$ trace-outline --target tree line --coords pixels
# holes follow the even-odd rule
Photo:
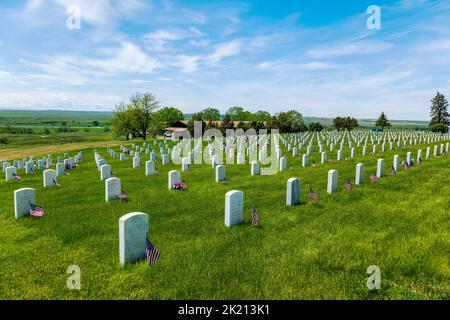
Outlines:
[[[187,125],[189,131],[193,134],[194,121],[202,121],[204,130],[215,128],[225,133],[227,129],[240,129],[247,130],[251,128],[256,130],[263,129],[278,129],[281,133],[330,130],[349,131],[359,127],[358,120],[352,117],[334,117],[332,127],[325,127],[319,122],[305,123],[302,114],[294,109],[272,115],[268,112],[261,110],[252,113],[240,106],[232,106],[223,116],[217,108],[209,107],[192,115]],[[172,125],[177,121],[186,119],[183,112],[175,107],[167,107],[161,108],[159,102],[153,94],[149,93],[140,94],[136,93],[130,99],[128,103],[121,103],[116,106],[111,122],[115,136],[136,137],[142,137],[145,141],[148,136],[158,136],[163,129]],[[432,101],[431,112],[430,130],[437,132],[447,132],[449,123],[448,103],[443,95],[438,92],[436,96]],[[382,131],[387,127],[391,127],[391,123],[383,111],[375,123],[375,127],[380,127]]]

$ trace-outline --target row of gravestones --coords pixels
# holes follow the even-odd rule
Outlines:
[[[309,148],[313,149],[316,139],[319,152],[323,151],[324,145],[321,140],[325,140],[325,145],[329,146],[331,152],[333,150],[334,146],[338,144],[340,139],[340,149],[343,149],[347,141],[348,146],[352,149],[354,141],[358,149],[362,143],[367,147],[370,133],[365,132],[361,135],[357,135],[344,133],[341,139],[341,133],[338,132],[325,134],[321,133],[291,134],[286,134],[286,139],[282,136],[280,138],[289,151],[294,146],[298,145],[298,149],[301,150],[303,146],[308,145]],[[383,136],[385,137],[372,135],[370,138],[371,145],[380,145],[383,150],[388,142],[391,146],[391,150],[394,142],[397,141],[397,149],[400,149],[402,145],[401,141],[403,141],[403,147],[406,147],[409,139],[409,145],[411,146],[424,143],[428,144],[448,140],[450,139],[450,134],[441,134],[427,133],[417,134],[411,133],[407,135],[401,133],[397,135],[389,133]]]
[[[35,189],[31,188],[22,188],[14,191],[14,213],[16,219],[29,215],[30,209],[30,204],[36,204],[36,193]],[[49,169],[43,171],[43,184],[44,188],[55,187],[57,184],[57,176],[66,174],[65,164],[59,163],[57,165],[57,170]],[[76,156],[76,161],[80,162],[83,156],[82,151]]]
[[[55,171],[56,176],[60,176],[66,174],[66,165],[70,164],[71,165],[78,163],[82,157],[82,151],[73,158],[70,157],[62,161],[62,157],[58,156],[56,165],[55,163],[56,170],[48,169],[49,167],[53,165],[51,155],[50,155],[45,159],[37,159],[37,170],[44,170],[44,185],[45,187],[46,176],[53,176],[53,171]],[[30,157],[30,159],[25,161],[25,160],[14,161],[14,165],[12,167],[9,161],[2,161],[2,168],[5,173],[5,180],[7,181],[14,180],[18,177],[18,169],[25,168],[25,174],[34,174],[35,168],[34,158]],[[65,156],[69,156],[66,153]],[[23,165],[21,166],[21,162]]]

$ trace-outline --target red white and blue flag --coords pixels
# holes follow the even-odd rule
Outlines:
[[[146,255],[149,265],[151,265],[155,264],[158,260],[160,256],[160,252],[158,250],[151,242],[148,238],[148,235],[146,238]]]
[[[252,220],[252,224],[255,226],[257,226],[259,222],[260,218],[260,216],[257,211],[256,208],[256,206],[253,207]]]
[[[120,196],[119,194],[119,199],[122,200],[127,200],[128,198],[127,194],[123,191],[122,190]]]
[[[352,190],[352,185],[347,178],[345,185],[344,186],[345,190],[350,191]]]
[[[313,190],[310,186],[309,191],[309,199],[313,202],[317,202],[319,199],[319,197],[317,193],[313,191]]]
[[[40,217],[44,216],[44,209],[41,207],[34,204],[30,203],[30,208],[29,212],[30,216],[36,217]]]

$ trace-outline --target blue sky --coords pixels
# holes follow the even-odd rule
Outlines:
[[[177,1],[51,0],[3,1],[0,7],[0,108],[90,110],[112,110],[115,104],[126,100],[135,92],[153,92],[164,106],[176,106],[186,113],[196,112],[207,107],[215,107],[224,112],[231,106],[240,105],[252,111],[266,110],[272,113],[295,108],[306,116],[326,116],[349,115],[361,118],[375,118],[382,110],[392,119],[428,119],[430,100],[438,90],[450,96],[450,1],[413,0],[393,1],[342,0],[338,1]],[[367,29],[367,7],[376,4],[381,7],[381,30]],[[81,11],[81,30],[71,30],[66,27],[67,7],[77,5]]]

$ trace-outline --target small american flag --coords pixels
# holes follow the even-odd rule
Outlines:
[[[317,193],[313,191],[313,190],[310,186],[309,191],[309,199],[313,202],[317,202],[319,199],[319,197]]]
[[[119,194],[119,199],[122,200],[127,200],[128,198],[127,194],[123,191],[122,190],[120,196]]]
[[[396,176],[396,171],[394,166],[392,166],[391,172],[392,176]]]
[[[410,170],[410,166],[406,161],[404,165],[406,171],[409,171]]]
[[[30,208],[29,212],[30,216],[37,217],[42,217],[44,214],[44,209],[41,207],[34,204],[30,203]]]
[[[370,180],[372,183],[376,183],[378,181],[378,177],[376,175],[372,175],[370,178]]]
[[[290,169],[291,172],[292,170],[293,172],[294,168],[291,164]]]
[[[55,186],[60,187],[62,186],[54,179],[53,178],[53,182]]]
[[[20,176],[15,173],[13,173],[13,177],[18,180],[22,179],[21,178]]]
[[[146,255],[149,265],[151,265],[155,264],[158,260],[160,256],[160,252],[158,250],[151,242],[148,238],[148,235],[146,238]]]
[[[352,185],[347,178],[345,185],[344,184],[345,190],[350,191],[352,190]]]
[[[256,206],[253,207],[252,220],[252,224],[256,226],[258,225],[260,219],[260,215],[257,213]]]

